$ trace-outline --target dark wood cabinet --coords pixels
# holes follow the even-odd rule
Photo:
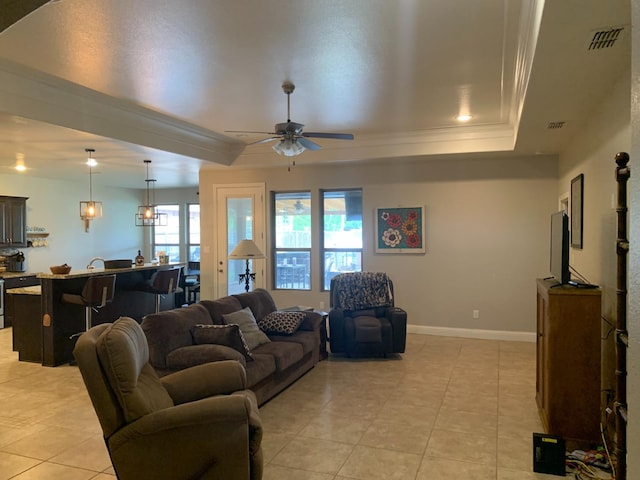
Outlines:
[[[18,197],[0,196],[0,247],[27,247],[26,230],[26,197]]]
[[[587,289],[570,286],[555,286],[557,282],[537,279],[537,365],[536,398],[540,414],[546,433],[558,435],[566,439],[599,442],[600,438],[601,340],[601,289]]]
[[[5,327],[13,326],[14,320],[14,310],[13,305],[7,293],[8,289],[39,285],[40,284],[40,280],[36,278],[36,274],[30,275],[26,274],[16,276],[14,273],[9,276],[4,275],[5,297]]]

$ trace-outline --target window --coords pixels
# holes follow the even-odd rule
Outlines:
[[[310,192],[290,192],[274,193],[272,199],[274,226],[272,230],[274,237],[272,242],[275,247],[274,252],[273,265],[274,279],[273,284],[275,289],[287,289],[310,290],[311,224],[311,199]]]
[[[321,190],[323,227],[322,232],[322,249],[321,256],[323,267],[323,277],[322,284],[325,291],[330,289],[330,281],[337,273],[362,271],[362,252],[363,244],[362,221],[362,189],[350,189],[348,190]]]
[[[181,262],[180,249],[180,209],[178,204],[174,205],[157,205],[158,212],[167,214],[168,221],[166,226],[154,226],[153,237],[152,255],[157,258],[160,251],[164,251],[169,257],[170,262]]]
[[[188,222],[187,226],[188,230],[187,237],[188,239],[187,246],[188,262],[200,262],[200,204],[187,204],[188,216]]]

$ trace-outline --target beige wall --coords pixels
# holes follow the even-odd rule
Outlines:
[[[0,193],[4,195],[29,197],[27,204],[27,225],[43,227],[50,233],[47,247],[33,248],[20,248],[26,254],[26,267],[29,272],[49,271],[49,266],[66,263],[75,268],[85,268],[89,260],[96,255],[106,258],[134,258],[138,249],[142,247],[144,241],[141,229],[134,226],[134,215],[141,198],[142,191],[118,188],[110,188],[94,185],[92,198],[103,202],[104,217],[91,221],[89,232],[85,232],[83,222],[79,216],[79,201],[88,199],[88,189],[73,182],[59,181],[39,178],[26,174],[0,174]]]
[[[500,336],[500,332],[535,332],[535,278],[548,275],[549,216],[557,207],[557,159],[549,157],[530,158],[490,158],[431,160],[350,166],[308,167],[300,164],[288,173],[286,168],[236,171],[202,170],[200,176],[200,192],[202,213],[203,275],[203,298],[214,298],[214,276],[206,273],[216,271],[206,250],[214,244],[213,234],[218,227],[209,222],[208,217],[213,207],[213,184],[265,182],[267,192],[309,188],[317,205],[319,188],[360,187],[364,188],[363,225],[365,235],[364,270],[388,272],[395,283],[397,305],[407,309],[412,330],[428,333],[447,333],[477,336]],[[374,208],[399,205],[426,205],[426,255],[400,255],[376,254],[373,250]],[[328,293],[319,291],[319,253],[316,247],[312,253],[312,292],[272,291],[278,305],[304,304],[318,307],[323,301],[328,309]],[[533,335],[515,334],[507,337],[533,339]],[[267,288],[271,288],[269,259],[267,265]],[[472,311],[480,310],[480,319],[472,319]],[[314,246],[320,242],[317,229],[314,235]],[[319,220],[317,210],[313,207],[315,226]],[[271,243],[267,233],[267,247]]]
[[[569,192],[571,179],[580,173],[584,174],[584,204],[583,249],[570,248],[570,264],[590,282],[600,285],[602,290],[602,314],[605,319],[602,323],[602,376],[603,390],[615,390],[615,335],[610,331],[616,320],[616,225],[617,183],[615,179],[615,154],[621,151],[629,152],[631,139],[629,101],[630,79],[628,72],[617,83],[614,88],[593,113],[585,126],[573,141],[570,148],[560,156],[559,192]],[[607,402],[605,393],[602,402]]]
[[[91,258],[97,256],[109,259],[134,259],[139,248],[147,260],[152,257],[150,242],[150,228],[135,227],[135,214],[145,195],[145,189],[126,189],[93,185],[93,199],[103,202],[104,216],[91,222],[89,232],[85,232],[83,223],[79,217],[79,201],[88,199],[88,191],[77,183],[39,178],[26,174],[0,174],[0,195],[29,197],[27,204],[27,225],[43,227],[50,233],[48,247],[36,248],[20,248],[26,254],[26,266],[29,272],[49,271],[51,265],[66,263],[77,269],[84,269]],[[199,203],[197,188],[179,189],[157,189],[155,195],[156,203],[177,203],[184,207],[188,203]]]

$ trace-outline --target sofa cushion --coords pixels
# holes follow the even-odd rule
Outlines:
[[[296,342],[271,342],[258,346],[254,351],[255,354],[261,354],[270,355],[274,357],[277,370],[282,371],[294,364],[303,357],[303,346]]]
[[[239,325],[240,330],[250,351],[254,350],[258,346],[270,342],[269,338],[259,328],[250,307],[246,307],[239,311],[228,314],[224,314],[223,318],[226,324],[235,324]]]
[[[198,302],[207,309],[211,318],[213,324],[224,324],[223,315],[240,310],[244,307],[234,296],[228,296],[213,300],[203,300]]]
[[[166,360],[167,368],[173,370],[180,370],[202,364],[211,362],[227,360],[236,360],[244,366],[246,365],[246,360],[244,355],[238,351],[230,347],[223,345],[203,344],[201,345],[193,345],[179,348],[169,353]]]
[[[382,331],[380,318],[366,316],[360,316],[353,319],[353,323],[355,328],[355,341],[359,343],[382,343]]]
[[[306,316],[303,312],[285,311],[276,311],[270,313],[257,323],[260,329],[268,333],[290,335],[296,332],[306,317]]]
[[[250,388],[263,381],[276,372],[276,365],[275,358],[271,355],[252,353],[253,361],[248,363],[246,367],[247,385]]]
[[[112,388],[117,397],[127,423],[131,423],[137,419],[154,412],[174,406],[173,401],[166,390],[162,385],[156,373],[148,362],[149,356],[147,344],[144,333],[136,321],[127,317],[121,317],[102,333],[96,341],[96,348],[99,360]]]
[[[267,290],[261,288],[257,288],[252,291],[247,293],[232,295],[241,302],[242,308],[249,307],[257,321],[260,320],[270,313],[277,310],[275,302],[270,294]]]
[[[301,345],[303,350],[304,355],[315,350],[319,350],[319,335],[315,332],[298,330],[294,335],[271,335],[269,336],[272,342],[280,343],[281,342],[297,343]]]
[[[227,325],[197,325],[193,327],[192,332],[195,344],[210,344],[223,345],[234,349],[242,354],[246,361],[252,361],[251,354],[238,325],[236,324],[231,324]]]
[[[167,368],[166,361],[168,354],[178,348],[188,346],[193,344],[191,329],[195,324],[212,324],[211,317],[205,307],[199,304],[192,304],[187,307],[180,308],[147,315],[142,321],[141,326],[147,338],[150,361],[153,366],[162,369]]]

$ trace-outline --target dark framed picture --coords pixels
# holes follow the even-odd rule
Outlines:
[[[583,247],[583,210],[584,188],[584,175],[582,173],[571,180],[571,210],[570,214],[571,224],[571,246],[575,248],[582,249]]]

